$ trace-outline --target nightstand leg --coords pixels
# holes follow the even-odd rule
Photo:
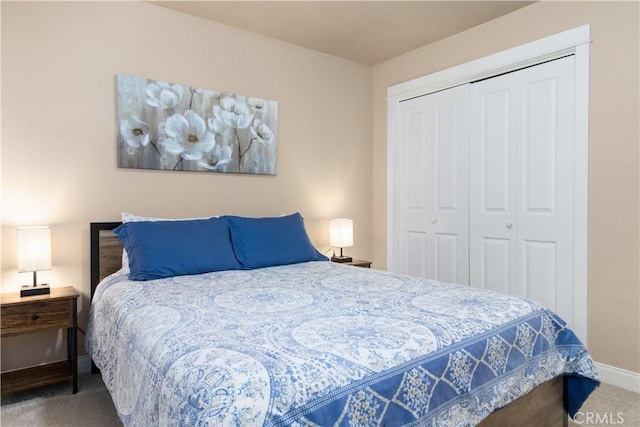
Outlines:
[[[73,325],[71,333],[71,339],[68,341],[70,344],[72,375],[73,390],[73,394],[76,394],[78,390],[77,349],[77,299],[73,299]]]
[[[68,328],[66,328],[67,342],[67,361],[71,367],[72,356],[71,358],[71,344],[72,336],[71,338],[72,332],[72,327]]]

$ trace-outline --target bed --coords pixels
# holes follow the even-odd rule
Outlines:
[[[527,300],[477,289],[318,260],[163,277],[149,280],[130,280],[131,271],[123,270],[123,247],[113,231],[120,223],[91,223],[91,264],[92,298],[85,347],[102,376],[124,425],[369,426],[567,425],[567,413],[574,414],[599,383],[590,354],[559,316]]]

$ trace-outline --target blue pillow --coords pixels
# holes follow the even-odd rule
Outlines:
[[[211,218],[198,220],[141,222],[127,222],[114,229],[128,254],[131,280],[148,280],[160,278],[242,268],[235,256],[231,242],[227,220],[223,218]]]
[[[292,264],[310,261],[325,261],[329,259],[319,253],[313,246],[305,230],[302,216],[297,213],[289,216],[262,218],[249,218],[233,216],[227,216],[230,228],[233,247],[237,258],[245,268],[250,269],[280,265]]]

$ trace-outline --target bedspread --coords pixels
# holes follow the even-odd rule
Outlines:
[[[565,373],[570,411],[575,412],[598,383],[591,356],[559,316],[525,299],[473,288],[327,262],[311,262],[293,265],[168,278],[144,282],[130,281],[121,272],[108,277],[97,288],[90,311],[86,348],[102,374],[124,425],[186,425],[299,426],[473,425],[545,381]]]

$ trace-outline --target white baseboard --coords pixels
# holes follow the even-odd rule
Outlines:
[[[81,375],[86,375],[91,374],[91,360],[89,356],[86,355],[78,357],[78,373]]]
[[[638,393],[640,393],[640,373],[633,372],[601,363],[595,362],[596,370],[602,382],[608,384],[615,386]]]

